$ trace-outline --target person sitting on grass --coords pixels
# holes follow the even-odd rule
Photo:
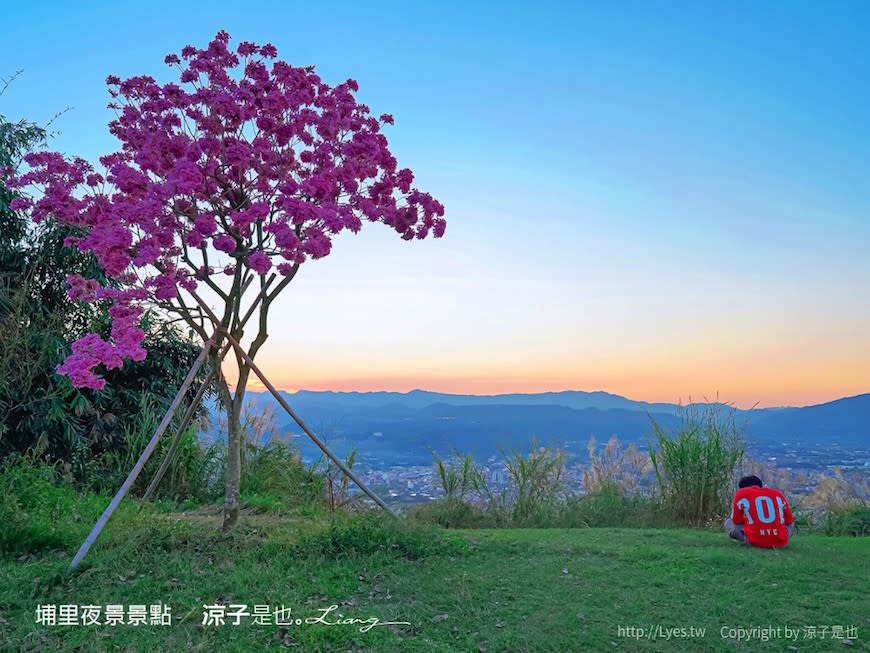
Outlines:
[[[764,548],[784,548],[795,531],[794,518],[789,505],[782,492],[774,488],[764,488],[761,479],[755,475],[741,477],[738,488],[733,499],[731,517],[725,521],[724,526],[730,537],[742,544]]]

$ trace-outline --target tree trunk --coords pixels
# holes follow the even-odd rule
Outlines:
[[[241,406],[240,398],[244,395],[237,390],[234,399],[227,407],[228,441],[227,456],[225,470],[225,500],[222,529],[226,531],[230,529],[235,525],[239,515],[241,468],[241,448],[244,435],[240,420]]]

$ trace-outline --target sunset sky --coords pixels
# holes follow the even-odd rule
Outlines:
[[[147,74],[169,81],[163,57],[188,43],[202,47],[222,28],[236,40],[273,42],[282,58],[295,65],[313,64],[329,84],[352,77],[359,82],[358,100],[396,117],[386,133],[399,164],[415,171],[416,184],[446,205],[447,233],[442,240],[403,242],[389,228],[368,224],[359,235],[340,236],[330,257],[306,265],[272,310],[271,338],[257,359],[274,383],[284,389],[423,390],[484,394],[572,389],[603,390],[653,402],[717,396],[742,406],[802,405],[870,391],[870,48],[868,3],[770,3],[766,9],[699,8],[697,3],[550,3],[444,3],[284,2],[134,3],[40,3],[39,18],[27,3],[2,3],[0,77],[24,70],[0,99],[0,115],[42,122],[69,105],[51,147],[92,160],[116,147],[107,130],[105,76]]]

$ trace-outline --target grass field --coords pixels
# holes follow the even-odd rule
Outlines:
[[[717,532],[682,529],[467,530],[448,531],[425,528],[400,528],[372,519],[313,521],[248,514],[228,537],[217,532],[217,517],[202,513],[152,514],[138,517],[129,512],[110,525],[76,574],[66,571],[75,548],[0,557],[0,650],[7,651],[381,651],[827,651],[870,650],[870,539],[799,535],[785,551],[742,549]],[[101,605],[100,622],[107,620],[106,605],[121,604],[129,620],[129,606],[161,604],[171,607],[172,625],[48,625],[35,623],[38,605]],[[236,627],[228,612],[224,625],[203,625],[205,605],[247,604],[247,613]],[[293,625],[254,625],[255,605],[267,606],[273,622],[275,608],[289,608]]]

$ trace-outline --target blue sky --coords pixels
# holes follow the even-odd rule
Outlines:
[[[641,399],[670,400],[716,394],[742,404],[804,404],[870,390],[870,203],[869,48],[865,37],[870,11],[865,3],[788,3],[700,8],[695,4],[480,3],[469,9],[458,3],[152,3],[125,6],[95,2],[83,9],[64,3],[10,4],[0,27],[0,76],[24,70],[0,101],[0,114],[43,121],[66,106],[53,147],[94,160],[115,145],[107,130],[105,76],[147,73],[169,81],[162,57],[188,43],[203,46],[221,28],[238,39],[275,43],[280,57],[294,64],[313,64],[328,83],[357,78],[360,100],[397,118],[387,134],[396,157],[447,207],[448,230],[444,240],[406,243],[373,224],[358,236],[340,238],[333,255],[304,269],[277,307],[271,341],[263,351],[265,371],[283,387],[402,390],[417,387],[480,393],[571,388],[617,392]]]

